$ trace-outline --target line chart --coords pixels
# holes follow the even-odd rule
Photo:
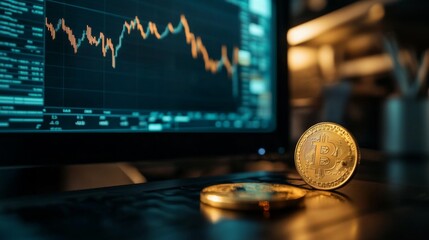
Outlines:
[[[85,30],[82,31],[82,35],[78,38],[73,31],[66,23],[66,19],[62,18],[55,24],[49,21],[47,17],[45,19],[45,26],[49,33],[52,40],[56,40],[57,34],[61,31],[66,34],[69,42],[73,49],[74,54],[77,54],[83,43],[87,42],[90,46],[101,47],[101,52],[103,57],[107,57],[108,51],[110,51],[112,62],[112,68],[116,68],[116,60],[123,45],[123,40],[126,35],[130,35],[134,31],[138,31],[142,39],[144,40],[152,36],[159,40],[165,39],[171,34],[176,35],[182,33],[185,35],[186,44],[190,46],[191,50],[191,55],[193,59],[198,59],[200,56],[204,62],[205,70],[214,74],[218,73],[224,68],[231,79],[238,63],[238,47],[233,47],[231,59],[228,55],[228,49],[226,45],[221,45],[221,55],[220,59],[212,59],[201,37],[192,32],[186,16],[182,14],[176,28],[170,21],[162,32],[159,31],[156,23],[149,21],[145,30],[138,16],[128,22],[126,20],[124,23],[116,45],[113,42],[112,38],[107,37],[103,32],[99,32],[99,37],[93,35],[93,31],[91,26],[87,25]]]

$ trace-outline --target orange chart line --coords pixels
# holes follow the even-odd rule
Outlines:
[[[82,38],[78,39],[75,35],[70,27],[66,25],[65,19],[61,17],[57,27],[52,23],[48,22],[48,18],[45,19],[45,25],[53,41],[56,39],[57,32],[61,30],[66,34],[75,54],[77,54],[80,46],[85,39],[92,46],[98,47],[101,46],[101,50],[103,57],[107,56],[108,51],[110,51],[112,60],[112,67],[116,68],[116,59],[118,52],[122,45],[122,40],[125,34],[130,35],[132,30],[138,31],[143,40],[152,35],[159,41],[170,34],[177,34],[183,30],[187,44],[191,46],[191,54],[194,59],[197,59],[201,56],[204,62],[205,70],[214,74],[220,71],[223,66],[226,70],[230,78],[235,70],[235,67],[238,63],[238,53],[239,49],[235,46],[233,50],[232,59],[228,58],[228,53],[227,46],[222,45],[221,50],[221,59],[212,59],[209,54],[203,42],[201,37],[195,35],[191,30],[188,22],[185,16],[181,15],[180,21],[179,25],[175,28],[172,23],[168,23],[163,33],[160,33],[155,23],[149,21],[146,31],[137,16],[129,22],[125,21],[123,26],[123,30],[119,38],[119,43],[115,46],[112,41],[112,38],[106,37],[104,33],[100,31],[98,38],[92,34],[92,28],[88,24],[85,29]]]

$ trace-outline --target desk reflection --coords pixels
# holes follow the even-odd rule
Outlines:
[[[356,217],[357,211],[351,200],[346,196],[336,192],[320,191],[309,191],[306,196],[301,206],[280,211],[270,211],[269,213],[261,211],[253,212],[225,210],[208,206],[204,204],[200,204],[200,209],[203,216],[213,225],[237,224],[237,222],[248,223],[248,226],[252,226],[254,222],[260,222],[264,228],[271,230],[265,233],[267,237],[294,239],[322,239],[326,238],[333,239],[358,239],[359,223]]]

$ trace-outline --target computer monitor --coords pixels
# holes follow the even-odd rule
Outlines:
[[[16,0],[1,2],[0,32],[0,165],[28,165],[145,160],[230,154],[284,152],[289,139],[288,98],[286,55],[287,7],[285,1],[263,0],[164,0],[160,1],[128,0],[90,1],[84,0]]]

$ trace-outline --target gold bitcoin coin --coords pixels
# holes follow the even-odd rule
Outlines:
[[[343,127],[337,124],[328,122],[324,122],[315,125],[306,130],[297,143],[295,151],[295,164],[298,172],[306,183],[317,189],[326,190],[330,190],[338,188],[346,184],[352,177],[355,172],[360,160],[360,154],[358,146],[352,135]]]
[[[200,194],[200,201],[205,204],[219,208],[237,210],[258,210],[268,211],[272,209],[277,209],[296,206],[303,200],[307,191],[303,189],[287,185],[279,184],[257,183],[233,183],[229,184],[223,184],[211,186],[203,189]]]

